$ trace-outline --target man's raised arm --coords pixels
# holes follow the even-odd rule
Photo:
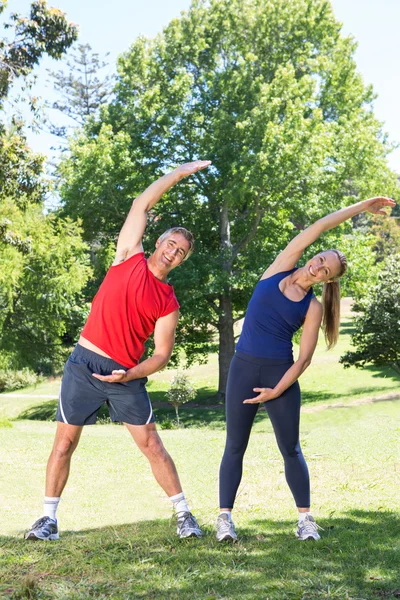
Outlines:
[[[119,235],[114,263],[114,265],[121,263],[135,254],[142,251],[142,239],[147,222],[147,214],[155,205],[164,193],[185,177],[189,176],[209,166],[212,161],[195,161],[190,163],[186,163],[178,167],[171,172],[161,177],[150,185],[147,189],[134,200],[131,208]]]

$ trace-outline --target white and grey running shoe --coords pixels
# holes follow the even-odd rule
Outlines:
[[[234,523],[233,522],[226,513],[221,513],[217,520],[217,527],[216,538],[218,542],[226,541],[230,541],[234,542],[237,541],[237,535],[235,531]]]
[[[306,515],[305,520],[298,524],[298,529],[296,533],[297,538],[302,541],[309,540],[319,540],[320,536],[318,533],[317,529],[323,529],[319,526],[318,526],[314,519],[311,515]]]
[[[198,524],[196,519],[191,512],[184,512],[182,513],[178,513],[177,518],[177,533],[181,539],[185,538],[194,537],[199,538],[202,536],[202,532]]]
[[[47,516],[43,516],[36,521],[31,528],[25,535],[25,540],[55,540],[59,539],[57,520],[55,520]]]

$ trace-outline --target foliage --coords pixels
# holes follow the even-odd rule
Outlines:
[[[390,148],[371,109],[374,97],[371,87],[365,87],[354,61],[355,41],[341,36],[340,26],[326,0],[277,0],[195,0],[189,11],[171,22],[155,40],[138,39],[119,61],[115,101],[102,111],[99,123],[92,122],[71,142],[71,153],[61,165],[63,215],[81,216],[86,240],[108,245],[115,240],[133,198],[160,173],[181,162],[201,158],[212,159],[213,167],[174,187],[157,206],[145,242],[151,249],[158,234],[170,226],[181,224],[195,232],[197,252],[184,265],[170,274],[183,310],[177,340],[190,358],[208,353],[218,331],[220,366],[219,393],[224,394],[228,366],[234,349],[233,322],[242,316],[259,275],[293,236],[316,219],[330,211],[384,189],[389,196],[394,194],[398,183],[385,162]],[[342,233],[352,233],[349,223],[321,239],[310,252],[337,245]]]
[[[187,375],[183,373],[178,373],[173,379],[167,393],[168,400],[172,405],[175,408],[178,426],[179,426],[180,422],[179,415],[179,406],[192,400],[196,397],[196,392]]]
[[[91,273],[87,263],[87,248],[81,238],[79,225],[68,219],[61,221],[53,215],[44,215],[43,203],[50,186],[43,173],[44,157],[32,152],[28,146],[23,131],[23,123],[14,117],[9,129],[0,123],[0,358],[2,376],[12,386],[27,385],[30,371],[12,372],[26,366],[34,370],[49,373],[58,369],[65,351],[63,344],[70,345],[88,309],[81,301],[80,292]],[[56,8],[48,8],[44,0],[36,0],[31,5],[29,19],[13,13],[4,27],[14,33],[14,40],[0,39],[0,110],[14,80],[19,77],[23,82],[23,89],[29,87],[28,76],[44,55],[59,59],[77,37],[77,27],[67,21],[64,14]],[[0,2],[0,14],[7,4]]]
[[[374,251],[378,262],[384,261],[387,256],[394,252],[400,250],[400,224],[399,217],[395,218],[393,209],[391,218],[381,219],[374,217],[371,224],[371,232],[375,237]]]
[[[35,385],[43,381],[43,377],[38,375],[27,367],[19,371],[9,370],[0,370],[0,393],[4,391],[11,391],[25,388],[26,387]]]
[[[379,272],[377,285],[370,288],[369,292],[358,300],[353,309],[360,313],[355,319],[355,332],[352,336],[352,342],[357,350],[346,352],[341,360],[345,367],[352,365],[361,367],[368,363],[376,365],[392,365],[400,374],[400,253],[388,257],[385,261],[383,269]]]
[[[5,217],[11,222],[14,234],[24,239],[29,238],[32,250],[24,254],[19,248],[9,244],[0,243],[0,303],[1,307],[0,322],[0,350],[14,356],[12,367],[27,365],[34,369],[49,373],[59,368],[66,352],[62,344],[64,336],[68,347],[76,336],[84,321],[87,311],[85,304],[80,304],[79,295],[90,274],[86,245],[81,239],[79,226],[68,220],[57,220],[54,215],[44,216],[40,206],[29,205],[23,212],[11,200],[0,203],[0,220]]]
[[[36,0],[31,4],[29,17],[23,17],[16,13],[12,14],[9,22],[4,25],[5,28],[14,32],[14,40],[0,39],[0,103],[7,95],[11,84],[16,77],[26,78],[32,70],[39,62],[42,56],[46,54],[55,59],[59,59],[70,45],[76,40],[78,31],[75,25],[67,21],[63,12],[56,8],[49,8],[44,0]],[[4,10],[7,2],[1,1],[0,6],[0,15]]]
[[[100,107],[109,100],[112,92],[113,77],[109,75],[99,78],[99,72],[109,64],[101,59],[98,54],[93,52],[90,44],[79,44],[66,63],[69,69],[67,75],[64,70],[54,71],[49,71],[55,89],[60,99],[52,104],[51,107],[61,112],[74,122],[74,126],[84,125],[89,117],[97,115]],[[67,134],[69,127],[51,125],[51,132],[64,138]]]

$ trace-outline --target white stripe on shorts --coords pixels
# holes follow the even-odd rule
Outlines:
[[[62,404],[61,391],[60,389],[59,401],[60,405],[60,410],[63,421],[67,424],[69,424],[65,416]]]
[[[152,419],[153,411],[152,407],[151,402],[149,397],[150,414],[147,421],[146,420],[146,424],[150,423],[151,417]]]

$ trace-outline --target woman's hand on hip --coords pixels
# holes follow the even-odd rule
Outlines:
[[[251,404],[262,403],[276,398],[277,396],[275,390],[271,388],[253,388],[254,393],[255,392],[259,392],[258,396],[257,396],[253,398],[244,400],[243,404]]]

